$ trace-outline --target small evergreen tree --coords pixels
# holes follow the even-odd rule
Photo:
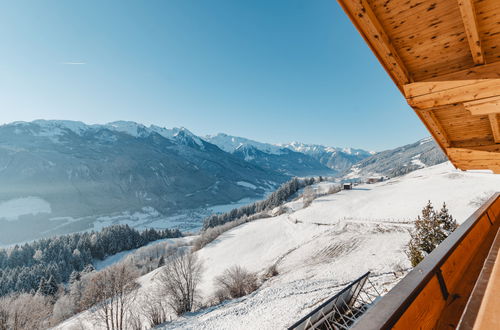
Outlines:
[[[82,272],[82,273],[87,274],[93,272],[95,269],[93,265],[91,264],[87,264],[84,268]]]
[[[410,233],[410,240],[405,251],[413,267],[417,265],[423,260],[425,256],[429,254],[459,226],[449,213],[445,203],[439,213],[437,213],[429,200],[427,204],[423,209],[421,216],[418,216],[414,224],[414,229]]]
[[[458,225],[455,219],[450,215],[445,202],[443,205],[438,216],[441,228],[447,235],[447,236],[456,229],[457,229]]]
[[[43,276],[40,280],[39,287],[38,285],[37,293],[40,294],[45,295],[45,293],[47,290],[47,286],[46,281],[44,277]]]
[[[46,296],[53,296],[57,293],[58,287],[58,285],[56,281],[53,276],[50,276],[49,280],[44,280],[46,279],[42,277],[38,288],[37,293]]]
[[[46,289],[47,287],[46,295],[53,296],[55,296],[58,290],[58,284],[56,280],[52,275],[46,283]]]

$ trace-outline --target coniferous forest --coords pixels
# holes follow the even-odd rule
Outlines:
[[[208,217],[204,220],[204,229],[219,226],[231,221],[238,219],[244,216],[249,216],[266,210],[270,210],[281,205],[300,190],[300,189],[313,184],[324,180],[321,176],[315,179],[314,177],[308,178],[294,178],[282,184],[277,190],[272,193],[264,200],[260,201],[234,209],[228,212],[220,214],[215,214]]]
[[[101,260],[116,253],[141,247],[153,241],[166,238],[174,238],[183,236],[179,230],[162,230],[148,229],[141,232],[126,225],[114,225],[97,232],[96,231],[77,233],[39,240],[21,245],[16,245],[6,249],[0,249],[0,296],[15,292],[33,293],[39,291],[45,291],[56,290],[58,284],[68,281],[72,273],[92,269],[92,260]]]

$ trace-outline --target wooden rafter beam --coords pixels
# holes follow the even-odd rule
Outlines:
[[[500,79],[482,79],[480,80],[450,81],[428,82],[420,82],[404,85],[404,92],[408,102],[414,109],[429,109],[441,106],[478,100],[493,97],[500,96]]]
[[[485,63],[484,55],[482,50],[480,37],[479,36],[478,28],[476,16],[473,0],[458,0],[458,3],[460,10],[468,41],[474,63],[478,65]]]
[[[500,143],[500,127],[497,115],[496,113],[493,113],[488,115],[490,123],[492,129],[492,133],[494,138],[495,143]]]
[[[469,111],[473,116],[482,115],[487,115],[489,119],[491,127],[492,133],[495,143],[500,143],[500,129],[498,120],[496,115],[500,113],[500,96],[496,96],[475,101],[472,101],[463,103],[465,109]]]
[[[433,136],[445,149],[451,146],[450,140],[440,122],[436,117],[433,111],[429,110],[419,111],[420,116],[425,123],[426,123],[428,128]]]
[[[409,73],[404,63],[396,51],[384,29],[366,0],[337,0],[342,7],[384,67],[399,88],[412,81]]]

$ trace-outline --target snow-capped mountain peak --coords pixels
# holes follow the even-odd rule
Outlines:
[[[134,137],[138,137],[148,133],[147,127],[141,124],[131,121],[116,121],[105,124],[104,127],[110,129],[110,130],[125,133]]]
[[[205,136],[205,140],[216,145],[223,150],[227,152],[232,153],[238,149],[244,146],[251,146],[263,152],[270,154],[279,155],[284,153],[281,146],[265,143],[263,143],[241,137],[232,136],[222,133],[215,135],[209,135]]]
[[[62,135],[70,131],[76,134],[80,135],[91,125],[87,125],[84,123],[79,121],[59,120],[49,120],[39,119],[31,122],[18,121],[3,125],[4,126],[14,126],[19,129],[26,129],[30,131],[33,135],[37,136],[54,137]]]
[[[154,125],[151,125],[149,128],[150,131],[158,134],[168,139],[173,140],[180,142],[187,142],[190,140],[199,146],[203,148],[203,141],[197,136],[187,129],[183,127],[177,128],[175,127],[171,129]]]
[[[54,141],[58,141],[58,137],[71,132],[81,136],[84,133],[91,130],[106,129],[115,132],[123,133],[131,136],[135,138],[150,136],[152,133],[156,133],[176,143],[184,144],[194,146],[196,145],[203,149],[204,147],[203,141],[197,136],[184,127],[170,129],[154,125],[147,126],[133,121],[116,121],[103,124],[97,124],[89,125],[79,121],[55,120],[44,120],[40,119],[29,122],[18,121],[7,124],[4,126],[11,126],[15,127],[18,133],[26,130],[35,136],[46,137],[50,138]]]

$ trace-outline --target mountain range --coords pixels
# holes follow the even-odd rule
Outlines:
[[[184,128],[168,129],[153,125],[148,127],[134,122],[119,121],[101,125],[88,125],[80,122],[53,120],[38,120],[30,122],[15,122],[0,126],[0,224],[2,228],[0,243],[12,240],[20,226],[24,226],[23,236],[16,236],[15,240],[25,240],[40,236],[84,230],[93,228],[98,217],[125,212],[134,213],[148,208],[163,216],[172,216],[184,211],[234,203],[246,198],[258,199],[292,177],[320,175],[341,177],[345,175],[373,173],[391,175],[432,164],[444,158],[435,144],[418,142],[413,146],[377,153],[359,149],[329,147],[295,142],[275,145],[223,134],[201,137]]]

